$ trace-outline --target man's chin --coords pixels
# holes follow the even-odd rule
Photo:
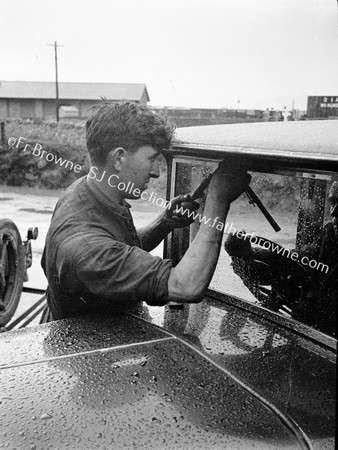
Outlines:
[[[137,200],[141,198],[143,191],[143,190],[138,189],[136,193],[134,192],[126,193],[128,194],[124,197],[127,199],[132,200]]]
[[[130,195],[125,196],[124,198],[127,200],[139,200],[141,197],[141,195],[135,196],[137,195],[128,194]]]

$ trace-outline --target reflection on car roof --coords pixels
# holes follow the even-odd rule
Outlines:
[[[174,148],[192,148],[225,152],[234,151],[247,154],[266,154],[280,156],[314,158],[338,161],[338,120],[316,120],[314,121],[274,122],[264,122],[254,123],[213,125],[182,128],[177,129]]]

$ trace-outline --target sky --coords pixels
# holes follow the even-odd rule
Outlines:
[[[146,83],[151,105],[208,108],[281,109],[285,106],[305,110],[308,95],[338,95],[337,0],[90,0],[0,0],[0,80],[55,81],[54,55],[53,42],[58,41],[58,65],[59,81],[82,82]]]

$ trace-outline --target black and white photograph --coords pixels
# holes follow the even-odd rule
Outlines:
[[[336,377],[338,273],[338,5],[336,0],[155,0],[0,0],[0,450],[125,450],[335,450],[336,429]]]

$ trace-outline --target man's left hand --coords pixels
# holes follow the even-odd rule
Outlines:
[[[173,228],[180,228],[188,226],[193,223],[196,217],[195,211],[201,206],[196,202],[192,200],[189,194],[184,195],[180,195],[172,199],[169,204],[164,213],[163,220],[166,226]]]

